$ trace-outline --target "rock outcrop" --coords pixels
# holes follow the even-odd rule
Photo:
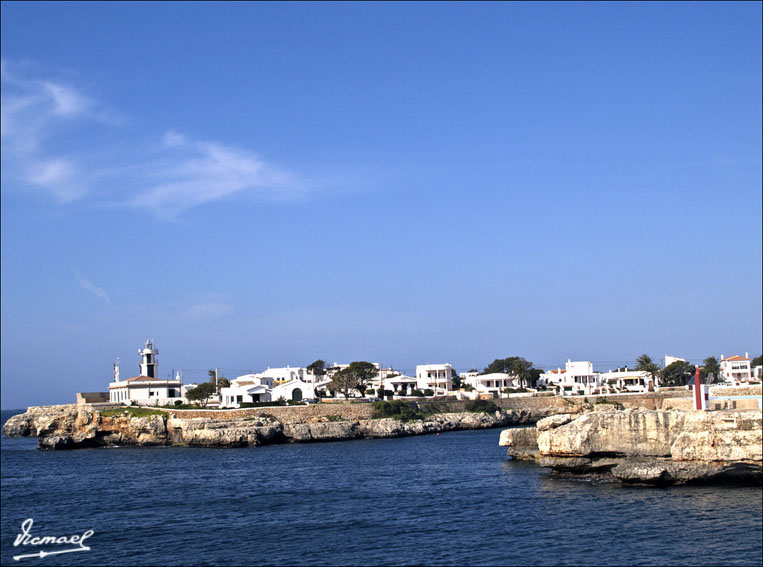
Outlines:
[[[310,416],[302,420],[282,421],[271,415],[227,418],[222,413],[212,417],[177,417],[170,411],[147,414],[128,408],[103,412],[85,406],[67,405],[63,406],[31,407],[26,413],[14,416],[6,422],[3,431],[7,436],[37,436],[39,447],[43,449],[66,449],[86,447],[129,445],[172,445],[230,447],[256,446],[275,443],[329,441],[407,436],[458,430],[488,428],[533,423],[539,418],[548,414],[548,410],[509,410],[492,413],[434,413],[421,420],[402,422],[391,418],[358,420]]]
[[[763,478],[763,416],[760,411],[717,411],[711,412],[647,410],[618,410],[590,412],[578,417],[570,415],[558,415],[538,421],[535,428],[536,443],[533,447],[532,432],[519,429],[503,431],[501,443],[509,448],[509,454],[519,458],[536,455],[539,465],[552,468],[556,474],[583,475],[595,474],[616,479],[627,484],[663,485],[705,482],[750,482],[759,484]]]

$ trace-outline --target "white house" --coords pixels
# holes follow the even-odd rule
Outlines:
[[[448,362],[444,364],[438,364],[416,365],[416,373],[417,387],[419,390],[432,389],[436,395],[446,395],[453,390],[452,383],[452,379],[456,372]]]
[[[744,357],[736,355],[726,358],[722,353],[720,362],[721,372],[721,376],[725,381],[737,384],[744,382],[748,382],[752,381],[751,359],[749,357],[749,353],[745,353]]]
[[[504,373],[491,373],[483,374],[471,375],[463,379],[463,383],[467,384],[473,387],[477,392],[490,394],[494,397],[500,397],[503,390],[507,388],[514,388],[518,387],[518,380],[516,376]]]
[[[681,358],[679,357],[671,356],[666,354],[664,358],[664,366],[662,367],[666,367],[675,362],[687,362],[686,359]]]
[[[383,386],[383,389],[391,391],[396,395],[412,395],[413,390],[417,388],[417,379],[403,374],[385,378],[382,382]]]
[[[182,380],[178,378],[158,379],[158,350],[149,338],[145,343],[143,348],[137,352],[140,356],[139,375],[122,380],[120,376],[119,359],[114,364],[114,381],[109,384],[109,398],[111,402],[129,405],[133,402],[140,405],[166,405],[180,399],[182,395]]]
[[[601,373],[594,372],[592,362],[588,361],[572,361],[568,359],[563,370],[559,368],[554,370],[550,370],[546,372],[539,377],[538,384],[547,386],[558,387],[563,395],[589,395],[601,387]]]
[[[317,397],[317,390],[325,388],[331,380],[325,378],[319,380],[311,374],[304,371],[306,369],[285,367],[278,369],[269,369],[262,373],[241,375],[232,380],[229,387],[221,388],[221,406],[226,407],[239,407],[243,403],[251,403],[277,401],[281,399],[295,401]],[[290,374],[297,377],[287,380],[283,379]],[[301,380],[302,376],[306,377],[309,381]]]
[[[269,368],[264,371],[254,375],[261,378],[268,378],[272,379],[273,384],[276,385],[294,380],[299,380],[304,381],[308,375],[311,376],[305,368],[299,367],[289,367],[273,368]]]
[[[652,391],[656,388],[650,373],[645,371],[629,370],[627,368],[624,370],[618,370],[601,373],[600,378],[601,387],[608,392],[620,391],[618,392],[643,392]]]

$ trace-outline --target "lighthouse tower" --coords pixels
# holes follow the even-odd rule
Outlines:
[[[143,348],[138,351],[139,355],[141,356],[140,371],[139,375],[154,378],[158,377],[158,365],[157,356],[159,352],[157,348],[155,348],[151,340],[147,339]]]

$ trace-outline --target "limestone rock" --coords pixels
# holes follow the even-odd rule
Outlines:
[[[544,431],[564,425],[576,418],[571,413],[565,413],[563,414],[558,414],[544,418],[538,421],[536,426],[538,431]]]
[[[763,480],[763,414],[759,411],[673,411],[630,409],[621,411],[600,411],[589,413],[568,421],[565,415],[542,420],[537,423],[538,463],[557,472],[577,474],[606,474],[627,484],[660,485],[705,482],[749,482],[760,484]]]
[[[499,446],[504,446],[508,447],[508,455],[517,459],[533,459],[538,457],[538,446],[537,442],[538,430],[536,427],[516,427],[502,431],[499,441]]]

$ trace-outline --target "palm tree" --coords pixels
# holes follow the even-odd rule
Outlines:
[[[515,375],[519,381],[522,388],[527,387],[531,374],[532,362],[529,362],[521,357],[512,357],[512,358],[509,364],[509,373]]]
[[[713,381],[715,382],[719,381],[720,377],[720,373],[721,369],[718,360],[714,356],[710,356],[703,361],[703,368],[706,375],[713,374]]]
[[[651,358],[647,354],[643,354],[636,359],[636,370],[641,371],[647,372],[651,375],[653,384],[656,386],[658,385],[658,377],[660,373],[660,369],[658,365],[653,362]]]

